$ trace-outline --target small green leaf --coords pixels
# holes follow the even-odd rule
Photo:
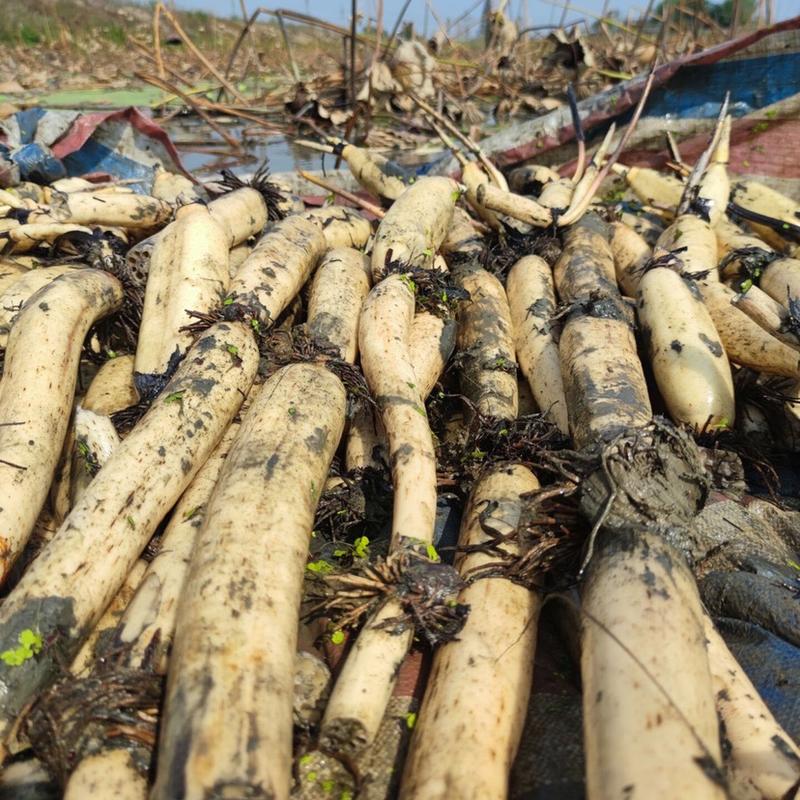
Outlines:
[[[117,357],[117,355],[116,351],[108,349],[106,352],[109,359],[113,359]]]
[[[260,324],[259,320],[254,318],[255,319],[252,319],[250,323],[251,327],[256,334],[260,334]]]
[[[180,390],[182,391],[177,391],[170,394],[165,397],[164,403],[170,403],[181,402],[184,395],[184,391]]]
[[[339,558],[341,558],[347,555],[349,551],[347,549],[337,548],[333,553],[334,557]]]
[[[21,666],[27,659],[24,650],[17,649],[9,650],[0,653],[0,659],[9,666]]]
[[[365,558],[369,556],[369,538],[365,536],[362,536],[355,539],[354,546],[355,555],[359,558]]]
[[[19,635],[18,639],[20,643],[33,653],[36,654],[40,652],[42,648],[42,637],[36,632],[31,629],[24,629]]]
[[[134,518],[132,516],[128,515],[126,518],[127,523],[131,529],[135,529],[135,527],[136,527]]]
[[[291,416],[295,416],[297,413],[297,409],[294,407],[290,407],[288,410],[288,414]]]
[[[6,664],[10,666],[20,666],[42,650],[43,642],[41,635],[37,632],[31,629],[24,629],[18,636],[19,646],[0,653],[0,659]]]
[[[321,782],[321,787],[324,793],[332,793],[335,786],[335,781],[331,779],[328,779]]]
[[[203,506],[199,505],[184,513],[183,518],[184,522],[190,520],[199,513]]]
[[[299,765],[303,766],[311,762],[312,758],[313,757],[309,754],[305,754],[299,758],[298,761]]]
[[[417,713],[413,712],[408,712],[405,717],[406,726],[410,731],[415,727],[417,719]]]
[[[800,564],[788,558],[787,562],[788,566],[798,571],[800,571]]]
[[[234,345],[228,345],[226,349],[227,349],[227,352],[236,357],[238,357],[238,352],[239,354],[238,348]]]
[[[316,772],[317,771],[309,771],[306,776],[307,780],[311,782],[316,782],[318,776]]]
[[[400,279],[403,284],[415,295],[417,288],[415,283],[412,278],[408,275],[403,274]]]
[[[313,562],[309,562],[306,566],[306,569],[311,573],[324,575],[333,571],[333,566],[328,562],[322,559]]]
[[[233,304],[235,299],[231,296],[227,296],[223,301],[223,306],[229,306]]]
[[[432,544],[426,544],[426,552],[429,559],[434,562],[440,562],[440,557],[434,545]]]
[[[345,634],[341,630],[337,630],[332,633],[330,638],[332,643],[336,645],[339,645],[343,643],[345,639]]]

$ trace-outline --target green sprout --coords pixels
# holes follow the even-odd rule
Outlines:
[[[184,395],[184,391],[180,390],[182,391],[177,391],[170,394],[165,397],[164,403],[170,403],[181,402]]]
[[[340,645],[344,642],[345,638],[344,632],[340,630],[336,630],[331,634],[330,638],[331,642],[335,645]]]
[[[306,569],[313,574],[325,575],[333,571],[333,566],[328,561],[321,559],[313,562],[310,562],[306,565]]]
[[[426,544],[426,552],[427,556],[431,561],[436,562],[440,562],[440,557],[434,545],[432,544]]]
[[[410,731],[415,727],[417,719],[417,713],[413,712],[406,713],[405,720],[406,726]]]
[[[18,639],[19,646],[0,653],[0,658],[6,664],[10,666],[20,666],[37,654],[42,650],[43,642],[41,635],[37,632],[31,629],[25,629],[19,633]]]
[[[416,294],[417,289],[416,284],[413,280],[409,275],[403,274],[405,275],[401,275],[400,279],[413,294]]]
[[[355,555],[359,558],[367,558],[369,555],[369,538],[365,536],[360,536],[354,540],[354,549]]]

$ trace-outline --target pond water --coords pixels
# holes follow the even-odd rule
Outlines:
[[[185,168],[199,177],[206,177],[224,168],[253,172],[268,158],[270,171],[275,173],[298,170],[315,170],[320,168],[323,154],[296,146],[291,139],[283,135],[263,135],[259,127],[236,124],[225,124],[224,131],[243,144],[243,153],[237,153],[231,150],[225,141],[202,121],[195,118],[176,118],[161,124],[176,144]],[[328,156],[325,161],[326,165],[333,165],[332,157]]]
[[[243,144],[243,153],[235,153],[225,141],[202,120],[195,117],[176,118],[160,123],[169,134],[178,149],[185,168],[200,178],[207,178],[223,169],[232,169],[238,172],[252,173],[268,158],[271,173],[291,172],[299,169],[311,171],[334,167],[335,157],[295,145],[291,136],[269,134],[257,126],[232,123],[223,125],[225,132]],[[418,170],[422,164],[436,159],[442,154],[436,147],[395,151],[388,155],[398,163]],[[312,134],[306,138],[313,139],[318,138]]]

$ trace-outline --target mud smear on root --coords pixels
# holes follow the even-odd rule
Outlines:
[[[166,370],[162,373],[144,373],[134,372],[133,379],[140,401],[111,415],[111,419],[118,433],[125,433],[131,430],[144,415],[171,380],[183,360],[185,354],[181,353],[177,347],[170,357]]]
[[[690,561],[695,548],[691,540],[691,523],[706,501],[711,484],[702,453],[689,433],[674,426],[665,419],[655,418],[649,425],[623,432],[603,446],[590,448],[599,459],[599,464],[580,484],[580,507],[582,515],[593,524],[581,572],[585,570],[591,559],[595,538],[600,530],[628,536],[632,532],[646,530],[659,535]]]
[[[124,749],[129,752],[139,772],[146,777],[150,769],[150,758],[156,743],[157,724],[165,680],[152,672],[108,666],[92,676],[83,678],[67,677],[56,683],[39,697],[24,717],[22,727],[35,753],[61,785],[65,786],[71,773],[81,760],[103,749]]]

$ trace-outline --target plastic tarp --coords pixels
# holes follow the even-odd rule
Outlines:
[[[64,177],[93,175],[111,177],[120,180],[139,180],[131,185],[135,191],[147,193],[151,190],[156,166],[164,166],[188,175],[174,145],[165,131],[135,107],[120,110],[85,113],[72,110],[49,110],[37,107],[20,111],[0,124],[0,145],[6,150],[6,157],[18,165],[21,179],[45,183]]]

